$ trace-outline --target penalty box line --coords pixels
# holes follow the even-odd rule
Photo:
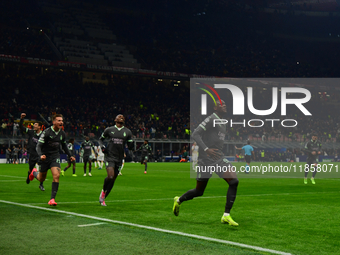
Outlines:
[[[30,208],[42,210],[52,212],[65,214],[80,217],[106,222],[123,225],[135,227],[143,229],[151,230],[164,233],[177,235],[196,239],[214,242],[250,249],[263,252],[267,252],[272,254],[287,255],[291,255],[291,253],[288,253],[274,250],[245,244],[219,239],[203,236],[185,233],[183,232],[168,230],[149,226],[120,221],[103,218],[94,216],[65,211],[54,209],[41,207],[25,204],[2,200],[0,200],[0,203],[3,203],[13,205]]]

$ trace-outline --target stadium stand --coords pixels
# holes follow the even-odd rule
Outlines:
[[[95,5],[84,2],[58,2],[46,0],[16,9],[13,3],[2,3],[2,7],[15,11],[22,19],[13,19],[14,15],[10,10],[2,17],[0,53],[40,60],[60,60],[47,41],[51,39],[65,61],[92,65],[124,67],[128,68],[171,71],[193,74],[244,77],[338,77],[337,59],[338,31],[328,21],[337,21],[338,17],[320,17],[296,15],[290,12],[280,13],[257,8],[250,5],[241,5],[234,1],[211,2],[206,6],[183,3],[182,9],[170,14],[162,13],[162,3],[150,10],[151,1],[142,4],[135,2],[135,11],[127,8],[125,2],[107,6],[99,2]],[[21,111],[26,111],[31,119],[40,119],[39,113],[48,118],[54,112],[62,112],[66,119],[65,129],[69,135],[79,137],[83,135],[98,136],[105,127],[111,124],[115,115],[119,112],[128,115],[127,124],[133,131],[135,138],[148,137],[160,139],[182,139],[190,137],[187,130],[198,121],[189,121],[189,90],[187,86],[174,87],[170,78],[160,81],[159,77],[141,77],[115,73],[97,72],[89,75],[90,71],[46,68],[41,67],[7,64],[1,68],[1,81],[4,86],[1,95],[1,120],[8,125],[0,133],[4,136],[13,136],[13,122]],[[229,130],[227,140],[240,143],[248,138],[255,145],[271,148],[283,145],[294,148],[306,140],[312,131],[318,132],[321,141],[334,143],[339,141],[340,130],[338,117],[332,109],[338,106],[339,91],[333,90],[321,90],[320,94],[309,102],[308,107],[313,113],[313,117],[305,121],[298,111],[291,111],[289,116],[298,119],[300,125],[293,131],[281,128],[233,128]],[[271,91],[259,87],[254,90],[258,103],[257,108],[268,109],[270,103],[267,99]],[[314,31],[313,35],[307,24],[316,24]],[[24,12],[26,8],[32,12],[28,15]],[[248,111],[245,117],[252,118]],[[293,27],[288,34],[287,27]],[[222,15],[210,15],[215,12]],[[72,91],[78,92],[73,97]],[[331,113],[328,117],[324,112]],[[187,12],[192,15],[182,15]],[[44,88],[49,83],[49,89]]]

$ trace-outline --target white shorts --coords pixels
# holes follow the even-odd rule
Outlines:
[[[196,153],[192,155],[192,161],[197,161],[198,159],[198,154]]]
[[[97,160],[100,161],[104,161],[104,156],[98,155]]]

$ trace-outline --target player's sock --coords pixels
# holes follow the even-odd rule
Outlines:
[[[227,193],[227,200],[225,208],[225,213],[230,213],[230,211],[236,198],[237,189],[239,181],[236,177],[235,179],[232,179],[229,183],[229,187]]]
[[[247,162],[245,169],[246,172],[249,172],[249,168],[250,168],[248,163]]]
[[[91,173],[91,163],[89,166],[89,173]]]
[[[59,184],[58,182],[52,182],[52,186],[51,199],[55,199],[56,195],[58,190]]]
[[[31,172],[32,171],[28,171],[28,175],[26,181],[27,184],[31,183],[30,182],[29,176]]]
[[[68,168],[67,166],[66,166],[63,171],[65,172]]]
[[[114,180],[110,182],[108,186],[108,188],[105,194],[105,198],[109,195],[114,185],[115,181]]]
[[[147,171],[147,162],[145,162],[145,171]]]
[[[75,167],[73,167],[73,174],[75,174]]]
[[[103,189],[105,193],[105,199],[108,196],[112,189],[114,185],[115,179],[111,179],[107,177],[106,177],[104,181]]]
[[[120,171],[121,172],[124,166],[125,160],[123,159],[122,161],[122,165]]]
[[[114,182],[113,179],[111,179],[107,177],[104,179],[104,182],[103,189],[106,194],[108,190],[111,185],[111,182]],[[111,188],[112,190],[112,187]]]
[[[306,179],[309,171],[309,170],[310,169],[306,169],[305,172],[305,177]]]
[[[107,176],[104,180],[103,189],[101,189],[105,192],[106,192],[109,181],[109,179]]]
[[[196,189],[193,189],[186,192],[186,193],[181,196],[178,200],[179,203],[181,203],[185,201],[191,200],[196,197],[202,196],[204,192],[205,191],[200,191]]]
[[[317,172],[315,169],[312,175],[313,180]]]

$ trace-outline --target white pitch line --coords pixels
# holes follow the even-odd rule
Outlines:
[[[26,179],[27,177],[13,176],[4,175],[0,175],[0,177],[5,177],[18,178],[22,178]]]
[[[0,180],[0,182],[20,182],[23,180]]]
[[[88,224],[82,225],[78,225],[78,227],[84,227],[93,226],[105,224],[107,223],[103,222],[102,223],[98,223]]]
[[[241,195],[237,195],[237,197],[252,197],[269,196],[273,196],[280,195],[284,196],[291,195],[299,195],[314,194],[335,193],[340,193],[340,191],[336,191],[332,192],[314,192],[294,193],[286,193],[266,194],[255,194]],[[155,199],[145,199],[125,200],[107,200],[104,202],[108,203],[131,202],[155,201],[167,201],[172,200],[173,202],[173,198],[159,198]],[[94,203],[98,203],[98,200],[94,201],[84,201],[64,202],[58,202],[58,204],[81,204]],[[206,196],[204,197],[197,197],[194,199],[205,199],[222,198],[226,198],[226,196]],[[47,204],[45,203],[29,203],[27,204],[34,205],[38,205]]]
[[[235,242],[203,236],[185,233],[183,232],[169,230],[148,226],[120,221],[103,218],[82,214],[54,209],[47,208],[35,206],[8,201],[0,200],[1,203],[4,203],[19,206],[42,210],[52,212],[61,213],[65,214],[72,215],[79,217],[87,218],[100,221],[129,226],[145,229],[151,230],[164,233],[177,235],[187,237],[220,243],[235,246],[250,249],[258,251],[265,252],[282,255],[291,255],[291,253],[288,253],[270,249]]]

